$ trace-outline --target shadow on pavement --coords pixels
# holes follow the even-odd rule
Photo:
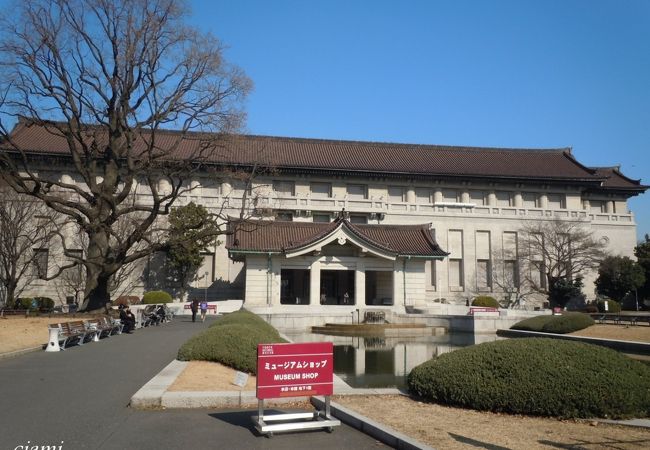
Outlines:
[[[473,439],[463,436],[452,433],[448,434],[455,440],[469,446],[491,450],[512,450],[507,447],[504,447],[484,442]]]

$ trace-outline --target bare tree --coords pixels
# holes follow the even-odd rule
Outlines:
[[[523,268],[520,260],[518,260],[515,255],[505,252],[505,255],[494,258],[492,269],[492,281],[495,291],[503,293],[501,304],[504,308],[516,309],[524,306],[527,299],[535,294],[527,277],[521,275],[521,271],[526,269],[525,264]]]
[[[605,256],[605,244],[595,239],[592,232],[580,221],[564,220],[556,217],[547,221],[530,221],[523,224],[520,235],[519,250],[519,259],[524,266],[522,272],[527,283],[537,292],[548,294],[551,287],[559,280],[571,280],[584,275],[585,272],[596,269],[601,261]]]
[[[56,240],[58,227],[62,224],[57,222],[55,214],[40,202],[32,198],[20,195],[5,186],[0,189],[0,282],[4,296],[3,304],[14,305],[16,299],[37,278],[48,279],[47,267],[49,258],[52,254],[53,244]]]
[[[168,247],[164,239],[157,239],[165,229],[165,221],[160,217],[168,214],[178,198],[191,189],[188,178],[192,172],[206,167],[201,163],[223,149],[226,134],[237,130],[245,118],[240,105],[252,83],[242,72],[224,61],[222,46],[213,36],[202,34],[186,25],[184,4],[179,0],[33,0],[17,4],[3,22],[0,38],[0,138],[4,150],[0,155],[0,175],[16,191],[36,198],[77,225],[87,237],[87,250],[81,257],[64,248],[65,256],[84,267],[86,280],[82,310],[98,309],[108,303],[111,279],[122,267]],[[45,129],[51,141],[62,143],[67,152],[61,155],[73,170],[73,180],[63,180],[39,171],[29,144],[21,141],[19,131],[31,125]],[[114,226],[121,219],[133,224],[129,235],[118,235]],[[28,117],[11,132],[10,125],[22,117]],[[128,201],[134,191],[139,201]],[[174,128],[178,132],[168,133],[163,128]]]

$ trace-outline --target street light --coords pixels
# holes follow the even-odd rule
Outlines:
[[[208,278],[209,272],[207,271],[205,271],[204,275],[205,279],[204,294],[204,302],[207,302],[207,294],[208,282]]]

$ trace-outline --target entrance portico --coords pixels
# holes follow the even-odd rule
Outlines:
[[[447,254],[434,241],[428,224],[412,226],[394,225],[364,225],[352,224],[343,217],[329,224],[298,222],[250,222],[237,224],[238,230],[228,238],[227,245],[231,258],[244,259],[246,264],[246,287],[245,306],[258,307],[308,308],[316,310],[326,308],[342,309],[369,306],[403,311],[407,307],[423,304],[425,296],[425,260],[444,258]]]

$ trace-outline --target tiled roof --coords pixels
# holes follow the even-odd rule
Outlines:
[[[621,173],[618,167],[592,167],[597,176],[606,178],[602,186],[603,188],[616,189],[622,189],[645,190],[647,187],[641,184],[640,180],[634,180],[627,177]]]
[[[277,221],[252,221],[232,224],[238,231],[228,236],[226,246],[228,250],[236,252],[264,252],[282,253],[288,251],[294,251],[314,243],[332,233],[340,226],[345,227],[363,241],[369,245],[397,255],[443,257],[447,255],[438,245],[433,238],[428,225],[369,225],[351,224],[348,220],[338,219],[330,223],[291,222]]]
[[[452,176],[524,179],[581,181],[596,185],[605,179],[595,171],[577,162],[568,148],[548,149],[524,149],[468,147],[367,142],[257,136],[220,136],[219,145],[215,144],[206,152],[204,161],[209,163],[247,166],[255,163],[285,170],[350,172],[373,174],[403,174],[407,176]],[[12,131],[13,139],[21,149],[32,153],[69,154],[64,137],[53,132],[53,128],[35,125],[23,119]],[[198,133],[189,133],[181,141],[179,132],[169,131],[159,131],[156,136],[156,145],[162,149],[175,147],[174,158],[191,159],[200,153],[209,135]],[[144,148],[142,142],[134,147]]]

